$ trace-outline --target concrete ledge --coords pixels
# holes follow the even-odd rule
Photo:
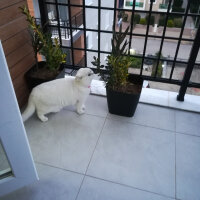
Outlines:
[[[155,89],[149,88],[143,88],[142,91],[140,99],[140,102],[143,103],[161,106],[166,107],[183,110],[188,111],[196,112],[200,113],[200,96],[198,96],[186,94],[184,102],[181,102],[176,100],[177,94],[176,92],[173,92]],[[99,95],[102,96],[106,96],[106,92],[104,83],[101,81],[97,80],[93,80],[91,86],[91,94]]]

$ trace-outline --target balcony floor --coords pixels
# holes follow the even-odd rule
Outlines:
[[[151,200],[168,200],[172,199],[191,200],[200,200],[200,132],[199,128],[200,120],[200,114],[143,104],[139,104],[134,117],[132,118],[121,117],[108,114],[107,107],[106,98],[91,95],[86,104],[86,114],[80,116],[74,112],[73,108],[67,108],[56,114],[50,114],[48,122],[42,123],[34,116],[25,123],[27,133],[40,179],[39,181],[1,198],[3,200],[82,200]]]

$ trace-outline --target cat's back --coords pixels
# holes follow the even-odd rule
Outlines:
[[[32,96],[50,96],[52,97],[54,95],[62,95],[63,91],[67,89],[65,88],[71,88],[73,84],[74,79],[75,78],[70,76],[70,77],[58,79],[51,81],[43,83],[39,85],[34,88],[33,89],[31,93]]]

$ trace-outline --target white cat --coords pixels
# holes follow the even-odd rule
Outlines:
[[[83,114],[85,110],[84,104],[86,99],[90,92],[90,85],[94,74],[92,70],[88,68],[82,68],[78,70],[78,71],[75,77],[70,76],[65,78],[55,80],[41,84],[35,87],[32,91],[29,97],[28,104],[27,108],[25,110],[22,115],[23,121],[25,121],[36,111],[38,117],[43,123],[49,119],[44,115],[51,112],[58,112],[64,107],[70,105],[76,105],[76,109],[78,114]]]

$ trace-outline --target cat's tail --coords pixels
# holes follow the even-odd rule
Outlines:
[[[24,122],[28,119],[28,118],[32,116],[35,111],[35,105],[32,100],[31,95],[28,102],[28,104],[25,110],[22,114],[23,123]]]

